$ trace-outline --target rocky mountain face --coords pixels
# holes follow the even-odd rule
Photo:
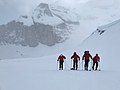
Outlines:
[[[40,3],[34,10],[32,14],[31,15],[21,16],[16,20],[14,20],[10,22],[5,25],[0,25],[0,43],[1,45],[12,44],[26,46],[35,47],[39,45],[40,43],[48,46],[52,46],[58,43],[62,43],[63,42],[69,38],[70,33],[74,26],[79,25],[79,21],[77,19],[77,15],[76,15],[69,10],[63,7],[51,5],[49,5],[45,3]]]

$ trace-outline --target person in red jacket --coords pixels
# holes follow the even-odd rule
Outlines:
[[[73,69],[76,70],[77,70],[78,66],[78,59],[80,62],[80,57],[78,56],[76,52],[74,52],[74,53],[71,57],[72,60],[73,58]]]
[[[85,60],[85,66],[84,64],[85,70],[88,70],[88,65],[91,57],[92,60],[92,57],[90,53],[88,52],[90,51],[85,51],[83,56],[82,59],[83,60]]]
[[[65,56],[61,54],[58,58],[57,62],[58,60],[59,62],[59,70],[63,70],[63,63],[65,58],[66,60],[66,57]]]
[[[98,62],[100,62],[100,58],[97,53],[96,56],[93,57],[93,64],[92,68],[94,71],[94,67],[96,63],[96,67],[95,70],[97,70],[98,66]]]

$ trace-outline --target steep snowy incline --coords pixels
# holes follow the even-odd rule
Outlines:
[[[77,41],[76,43],[75,41],[76,38],[80,38],[80,41],[84,40],[87,37],[99,26],[104,25],[106,24],[114,21],[120,19],[120,11],[119,13],[120,5],[120,0],[89,0],[89,1],[83,4],[75,5],[77,6],[73,9],[77,14],[78,12],[80,22],[80,26],[77,31],[78,32],[72,33],[75,35],[71,36],[71,40],[72,38],[74,42],[75,43],[78,45]]]
[[[101,61],[102,67],[106,67],[108,69],[112,69],[117,71],[117,70],[120,71],[120,70],[119,70],[120,66],[118,62],[120,62],[117,60],[119,60],[120,42],[120,37],[119,39],[120,33],[120,20],[118,20],[116,21],[111,23],[103,26],[98,27],[98,29],[88,38],[80,45],[80,51],[89,50],[90,50],[93,55],[97,54],[96,53],[100,54],[101,58]],[[114,64],[111,64],[112,63]]]

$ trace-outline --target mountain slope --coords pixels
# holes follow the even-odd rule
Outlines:
[[[57,3],[57,2],[51,5],[44,5],[49,8],[46,9],[42,10],[40,6],[40,5],[35,9],[34,13],[31,14],[26,16],[22,16],[17,20],[12,22],[13,27],[12,28],[10,27],[10,23],[5,27],[3,24],[4,29],[2,30],[6,31],[6,28],[10,28],[10,31],[4,32],[0,36],[4,38],[2,39],[0,39],[0,41],[4,41],[2,43],[3,45],[5,44],[6,45],[6,42],[11,44],[11,42],[15,42],[13,43],[19,46],[14,47],[16,46],[13,45],[12,47],[7,44],[8,46],[2,46],[0,49],[3,51],[0,55],[2,55],[0,57],[9,58],[9,55],[11,58],[15,57],[13,58],[23,57],[21,54],[24,54],[24,57],[26,57],[30,56],[31,57],[35,56],[39,57],[39,56],[52,54],[61,52],[66,51],[72,49],[77,46],[87,37],[99,26],[104,25],[111,22],[119,19],[120,13],[119,11],[120,7],[119,3],[120,4],[119,0],[100,0],[102,1],[96,0],[88,0],[90,1],[83,4],[84,3],[77,3],[72,6],[73,5],[66,5]],[[80,25],[78,25],[70,24],[70,18],[72,18],[72,22],[76,22],[76,18],[74,18],[74,14],[76,15],[77,12],[78,21],[80,21]],[[68,24],[61,24],[56,27],[54,27],[55,24],[62,23],[60,22],[65,22]],[[48,17],[51,18],[52,18],[56,21],[54,22],[54,21],[51,23],[51,19],[50,20],[44,19]],[[7,55],[5,54],[9,52],[14,53],[10,56],[8,53]],[[40,27],[38,27],[39,25],[46,28],[44,28],[40,29],[40,32],[39,29]],[[31,27],[28,26],[35,23],[36,21],[36,25],[32,25]],[[69,6],[70,12],[68,9],[64,8],[66,7]],[[36,27],[37,27],[37,29],[33,34],[33,32]],[[44,24],[40,24],[38,25],[39,22],[45,23]],[[51,47],[44,46],[44,44],[49,46],[53,46]],[[38,13],[38,17],[42,17],[37,19],[37,15]],[[16,28],[19,31],[17,32],[15,31]],[[63,7],[59,7],[56,5],[59,5]],[[67,15],[66,10],[68,10],[68,14]],[[43,29],[45,29],[46,32],[43,31]],[[47,9],[49,11],[46,13]],[[52,24],[50,25],[46,25],[46,24]],[[15,34],[15,33],[17,33],[17,37]],[[21,46],[26,46],[28,47],[23,47]],[[20,52],[19,54],[15,52]],[[56,22],[57,19],[59,21],[57,22]],[[35,48],[31,48],[32,47],[37,47]],[[34,17],[34,21],[33,19],[32,17]],[[71,31],[71,27],[72,25],[72,29]],[[21,29],[23,30],[19,30],[19,28]],[[18,23],[15,22],[19,21],[18,22]],[[68,25],[69,24],[69,26],[65,26]],[[22,33],[23,31],[24,33],[24,34]],[[20,45],[17,44],[20,43]],[[34,54],[34,55],[32,54],[33,52]],[[39,11],[40,8],[40,13]],[[44,11],[44,10],[45,10],[45,14]],[[74,12],[76,13],[72,13],[73,12]],[[14,31],[13,29],[14,26]],[[35,34],[37,33],[38,35]],[[40,44],[42,43],[43,45]],[[7,51],[10,50],[12,51]],[[62,16],[62,20],[61,18]],[[57,31],[56,29],[57,27]],[[4,51],[4,55],[3,53]]]
[[[64,70],[62,71],[57,70],[58,68],[58,64],[56,61],[59,54],[56,54],[39,58],[18,59],[11,59],[1,60],[0,65],[0,73],[1,71],[0,78],[0,86],[1,90],[25,90],[27,89],[32,90],[36,89],[47,90],[74,90],[81,90],[79,89],[88,90],[119,90],[120,88],[120,84],[119,86],[120,80],[120,72],[119,68],[120,68],[119,62],[120,41],[119,37],[120,29],[120,20],[119,20],[112,23],[102,26],[98,27],[98,29],[88,38],[79,46],[75,49],[64,52],[63,53],[67,58],[65,61],[64,66]],[[82,57],[83,54],[85,50],[89,50],[93,57],[97,52],[99,54],[101,58],[100,67],[101,71],[81,71],[82,67],[82,59],[80,62],[78,71],[70,70],[71,66],[72,67],[70,58],[74,51],[78,51],[76,52]],[[91,68],[91,61],[89,64],[89,68]]]
[[[109,24],[102,26],[98,27],[98,29],[87,39],[80,45],[80,50],[90,50],[92,54],[96,55],[95,54],[97,53],[100,54],[101,58],[101,62],[105,64],[103,65],[107,65],[105,66],[102,67],[107,67],[109,69],[111,66],[112,68],[110,69],[114,69],[118,70],[119,66],[120,67],[118,63],[114,64],[108,64],[110,63],[114,63],[118,61],[119,60],[115,60],[119,58],[120,44],[119,33],[120,35],[120,20],[116,20],[118,21],[115,21]]]
[[[26,16],[22,16],[16,21],[21,22],[23,22],[25,26],[26,25],[33,25],[35,23],[42,23],[42,24],[55,26],[61,23],[77,24],[79,24],[79,23],[76,16],[73,12],[68,9],[65,8],[61,6],[57,6],[53,4],[41,3],[34,9],[34,10],[32,14],[33,15]],[[31,22],[31,24],[29,23],[26,22]]]
[[[77,34],[75,35],[80,38],[83,37],[82,38],[83,41],[86,38],[99,26],[106,25],[104,24],[110,23],[116,20],[120,19],[120,11],[119,13],[120,5],[119,6],[120,2],[119,0],[89,0],[89,1],[83,4],[77,5],[76,6],[73,10],[79,15],[80,23],[80,27],[78,29],[79,31],[79,33],[75,33]],[[79,34],[80,33],[80,35],[81,33],[81,37],[78,36],[80,36]]]
[[[40,44],[46,45],[48,46],[52,46],[59,43],[65,42],[69,37],[71,31],[76,29],[73,28],[79,25],[79,21],[77,19],[77,15],[76,15],[69,10],[63,7],[51,5],[44,3],[40,3],[37,7],[33,12],[32,15],[24,16],[20,16],[18,20],[14,20],[10,22],[5,25],[0,25],[0,32],[2,33],[1,37],[0,44],[4,45],[5,44],[19,45],[32,47],[36,47]]]

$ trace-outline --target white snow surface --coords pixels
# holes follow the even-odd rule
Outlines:
[[[0,54],[1,59],[0,62],[0,90],[120,90],[120,72],[119,68],[120,68],[119,62],[120,40],[119,36],[120,30],[120,24],[118,19],[120,14],[119,10],[120,6],[119,4],[119,0],[92,0],[87,3],[83,10],[80,10],[81,16],[81,26],[78,31],[73,33],[70,40],[61,45],[57,45],[53,47],[49,48],[45,46],[41,45],[42,49],[38,47],[36,49],[27,47],[23,48],[15,46],[6,46],[0,47],[0,49],[3,53]],[[101,59],[100,64],[99,62],[101,71],[81,71],[82,67],[81,68],[82,59],[80,62],[79,70],[75,71],[70,71],[71,65],[71,61],[70,57],[73,53],[75,51],[82,57],[83,54],[85,50],[89,50],[93,57],[97,52],[100,55]],[[56,63],[57,58],[61,53],[58,52],[62,52],[67,58],[65,61],[64,66],[64,70],[59,71],[57,65],[57,61]],[[99,26],[102,26],[100,25],[105,25],[105,26],[99,27],[100,30],[106,30],[105,32],[101,34],[97,31],[96,31],[89,37],[85,40],[84,39],[87,36]],[[83,38],[84,42],[80,45],[79,38],[80,38],[79,34],[83,34]],[[116,20],[118,20],[108,25],[105,24]],[[18,57],[22,57],[24,59],[15,59]],[[91,67],[91,61],[89,64],[89,70]],[[70,50],[69,51],[69,47],[76,46],[78,46],[76,47],[70,48]],[[7,58],[13,58],[14,55],[14,59],[8,59],[4,59]],[[29,52],[27,56],[25,52]],[[79,31],[84,29],[84,32]],[[31,58],[33,57],[39,57],[37,58]],[[11,49],[8,47],[12,47]],[[30,58],[26,58],[26,56],[28,57]],[[2,51],[5,50],[6,48],[6,51]],[[47,54],[43,53],[46,52]],[[63,51],[66,50],[68,51]],[[53,54],[56,53],[58,54]],[[49,55],[52,54],[54,55]]]
[[[119,62],[120,40],[119,36],[120,30],[120,22],[113,22],[113,25],[109,24],[110,25],[106,25],[105,29],[106,31],[100,35],[100,32],[96,31],[88,38],[81,44],[76,48],[70,50],[66,52],[62,52],[67,58],[65,61],[64,66],[64,70],[62,71],[58,70],[57,62],[57,58],[60,54],[61,53],[58,54],[50,55],[38,58],[9,59],[5,59],[0,61],[0,89],[3,90],[53,90],[103,90],[119,90],[120,88],[120,72],[119,68],[120,68]],[[74,51],[75,51],[82,57],[83,54],[85,50],[89,50],[93,57],[97,52],[100,55],[101,59],[99,65],[101,66],[98,68],[102,70],[100,71],[81,71],[82,67],[82,60],[80,61],[79,68],[77,71],[71,71],[70,69],[72,66],[71,60],[70,58]],[[91,62],[89,62],[89,70],[91,67]],[[104,25],[103,28],[101,29],[104,29]]]

